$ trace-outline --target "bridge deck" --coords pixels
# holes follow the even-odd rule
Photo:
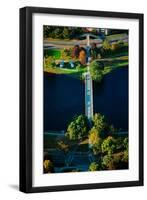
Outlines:
[[[85,115],[89,118],[87,119],[92,119],[93,115],[93,92],[92,83],[92,79],[90,75],[90,72],[86,72],[88,73],[85,73]]]

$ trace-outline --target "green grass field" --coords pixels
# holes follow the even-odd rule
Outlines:
[[[60,59],[61,55],[61,50],[55,49],[51,49],[49,50],[44,50],[44,56],[52,56],[56,59]]]
[[[70,75],[76,78],[82,79],[82,74],[88,70],[85,68],[81,69],[83,68],[79,69],[70,69],[55,67],[56,68],[48,67],[46,68],[44,68],[44,72],[54,73],[57,74],[61,74]]]
[[[104,66],[103,74],[105,75],[111,72],[115,69],[120,68],[118,67],[123,67],[128,66],[128,56],[120,56],[122,57],[113,58],[99,59],[97,60],[103,62],[105,67]],[[56,74],[62,74],[69,75],[75,78],[82,79],[83,79],[83,78],[82,74],[87,71],[87,68],[85,67],[78,69],[61,68],[57,67],[46,67],[45,69],[44,67],[44,72],[46,72]]]
[[[122,34],[115,34],[107,36],[105,37],[109,40],[117,40],[122,37],[125,37],[127,35],[124,33]]]

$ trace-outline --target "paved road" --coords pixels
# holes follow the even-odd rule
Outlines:
[[[73,46],[78,44],[81,45],[87,45],[87,40],[70,40],[72,41],[58,40],[57,41],[51,40],[52,41],[45,40],[44,43],[44,47],[53,46],[55,45],[56,47],[59,46],[57,47],[66,46]],[[101,44],[102,42],[102,40],[98,39],[92,39],[90,40],[92,44],[92,42],[94,42],[98,44]]]
[[[53,136],[65,136],[65,131],[57,131],[59,132],[55,131],[50,131],[48,132],[44,132],[44,135]]]
[[[84,40],[74,40],[70,41],[60,40],[61,41],[57,40],[58,41],[54,40],[48,41],[49,40],[44,40],[44,49],[58,48],[62,48],[67,46],[68,47],[73,47],[73,46],[78,44],[82,46],[83,44],[83,46],[87,45],[87,41],[86,39]],[[128,42],[128,36],[122,36],[124,37],[120,37],[116,39],[112,39],[111,38],[110,43],[118,42],[116,41],[121,41]],[[95,42],[96,43],[98,47],[101,47],[103,42],[101,39],[90,39],[90,43],[91,43]]]
[[[119,132],[114,133],[117,135],[128,135],[128,131],[121,131]]]

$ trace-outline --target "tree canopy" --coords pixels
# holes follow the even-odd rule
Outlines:
[[[90,144],[94,145],[94,144],[98,143],[98,142],[100,139],[100,135],[98,131],[95,127],[91,127],[93,128],[89,131],[89,140]]]
[[[96,61],[91,62],[90,67],[90,73],[93,80],[97,82],[101,82],[101,81],[103,77],[103,68],[102,63],[100,63],[95,60]]]
[[[89,171],[95,171],[99,170],[99,166],[98,163],[94,162],[92,162],[89,167]]]
[[[102,152],[105,153],[112,154],[116,148],[116,144],[115,139],[111,136],[109,136],[103,141],[102,146]]]
[[[88,122],[87,117],[83,115],[78,115],[80,116],[75,117],[73,120],[68,126],[66,135],[72,140],[81,139],[86,136],[88,135]]]
[[[104,50],[108,50],[111,49],[111,45],[109,41],[106,39],[105,39],[103,43],[103,48]]]
[[[56,26],[49,26],[45,25],[44,28],[44,38],[48,38],[61,39],[72,39],[77,37],[77,35],[79,35],[85,32],[84,31],[82,28],[78,27],[72,27]]]
[[[44,160],[43,166],[44,168],[44,173],[50,173],[54,172],[54,168],[53,164],[51,160]]]
[[[104,130],[105,126],[106,122],[105,124],[105,119],[104,115],[102,115],[99,113],[95,113],[93,117],[93,126],[96,128],[100,135],[103,130]]]

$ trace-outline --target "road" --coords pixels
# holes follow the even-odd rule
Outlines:
[[[95,161],[95,158],[91,150],[88,150],[88,149],[85,151],[84,152],[77,148],[80,146],[76,145],[75,146],[75,147],[67,153],[65,153],[62,151],[54,148],[50,149],[45,149],[45,151],[52,160],[54,164],[56,173],[63,172],[67,170],[73,169],[71,168],[82,171],[87,171],[89,167],[90,163]]]
[[[78,44],[78,45],[82,46],[86,46],[87,44],[87,40],[85,39],[83,40],[73,40],[67,41],[69,40],[65,41],[67,40],[44,40],[44,49],[58,48],[73,47],[73,46]],[[116,41],[121,41],[128,42],[128,36],[126,35],[127,36],[123,36],[116,39],[112,39],[108,40],[110,41],[110,43],[118,42]],[[101,47],[103,42],[101,39],[90,39],[90,43],[94,43],[93,42],[97,44],[97,47]]]
[[[65,136],[65,131],[51,131],[47,132],[44,132],[44,135],[53,136]]]

